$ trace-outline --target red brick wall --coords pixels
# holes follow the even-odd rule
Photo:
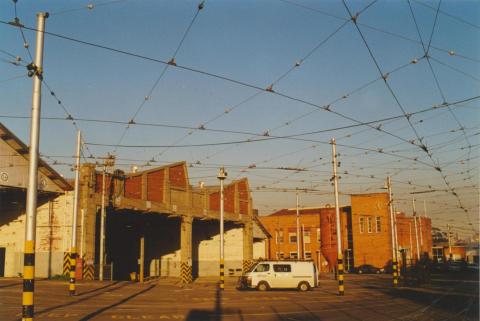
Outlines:
[[[352,217],[352,231],[353,245],[354,265],[359,266],[365,264],[370,264],[376,267],[381,268],[387,265],[392,259],[392,246],[389,204],[389,198],[387,193],[372,193],[374,194],[351,195]],[[376,231],[376,218],[380,217],[380,232]],[[360,226],[360,218],[363,218],[363,224],[364,228],[362,234]],[[368,231],[368,218],[371,218],[371,232]]]
[[[412,216],[407,216],[403,213],[397,213],[396,216],[398,244],[400,249],[407,249],[407,258],[417,258],[416,236],[415,229],[415,223]],[[431,257],[432,253],[432,246],[431,219],[423,217],[417,217],[417,230],[420,254],[427,252]],[[411,237],[411,246],[410,243],[410,235]],[[423,247],[421,244],[423,240]]]
[[[181,165],[173,166],[174,167],[169,167],[169,176],[170,186],[174,188],[180,188],[185,189],[187,186],[186,170],[184,165],[182,163]]]
[[[141,185],[142,179],[141,175],[137,175],[139,176],[135,176],[127,177],[125,183],[125,197],[130,198],[137,199],[141,199]]]
[[[161,169],[159,170],[147,173],[147,199],[151,201],[159,202],[163,202],[164,191],[165,173],[165,169]]]
[[[96,176],[95,193],[102,193],[103,175],[103,173],[102,172],[98,173],[97,171]],[[112,177],[108,174],[106,174],[105,181],[106,181],[105,192],[106,195],[110,195],[110,189]]]
[[[335,208],[317,208],[315,209],[306,209],[300,211],[300,226],[304,225],[305,231],[310,231],[310,243],[305,243],[305,251],[311,253],[311,257],[318,266],[320,258],[322,267],[322,271],[327,271],[336,266],[337,254]],[[289,243],[289,231],[296,232],[296,210],[282,210],[280,215],[261,216],[259,218],[264,226],[272,236],[269,248],[269,259],[277,259],[277,253],[283,252],[285,259],[289,257],[291,252],[297,252],[297,243]],[[345,249],[347,245],[347,215],[342,209],[341,215],[342,227],[342,247]],[[280,231],[283,231],[283,243],[278,243],[276,237]],[[300,235],[301,253],[303,253],[303,242],[301,238],[302,233],[300,229]],[[318,234],[320,228],[320,242],[318,242],[319,235]],[[329,265],[323,265],[326,261]],[[326,219],[330,216],[330,220]]]

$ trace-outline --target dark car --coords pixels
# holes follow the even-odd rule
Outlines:
[[[364,264],[366,265],[362,265],[355,268],[355,272],[359,274],[379,274],[383,272],[383,269],[378,268],[368,264]]]

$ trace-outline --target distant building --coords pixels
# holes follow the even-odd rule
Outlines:
[[[380,268],[387,266],[392,260],[392,245],[388,193],[371,193],[367,194],[351,195],[351,206],[341,206],[341,217],[342,251],[344,255],[345,269],[350,270],[361,265],[370,264]],[[335,209],[329,206],[325,207],[309,208],[300,210],[300,236],[298,240],[300,244],[300,258],[313,260],[324,272],[336,268],[337,252],[337,243]],[[271,235],[269,250],[269,259],[280,259],[297,258],[296,209],[284,209],[260,218],[263,224]]]
[[[424,253],[428,253],[429,257],[440,255],[437,250],[432,248],[432,226],[430,218],[417,216],[415,217],[411,216],[407,216],[402,212],[396,212],[397,233],[399,250],[403,252],[407,260],[415,260],[420,256],[424,255]],[[418,242],[418,252],[417,249],[417,240]]]

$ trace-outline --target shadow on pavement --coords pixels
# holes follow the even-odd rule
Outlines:
[[[58,305],[43,309],[44,310],[35,311],[34,314],[36,316],[52,311],[56,309],[65,307],[73,305],[87,300],[95,297],[102,294],[103,293],[108,291],[114,291],[124,287],[130,283],[126,282],[114,288],[112,288],[102,291],[98,293],[81,298],[78,300]],[[15,320],[18,321],[22,321],[21,317],[20,319]]]
[[[194,309],[190,310],[185,320],[186,321],[222,321],[222,309],[221,304],[222,296],[222,292],[218,285],[215,293],[215,306],[213,310],[199,309]]]
[[[124,303],[140,295],[149,291],[155,287],[157,285],[150,285],[150,286],[123,299],[115,303],[97,310],[87,315],[80,319],[78,320],[81,321],[85,321],[89,320],[102,313],[108,310]]]
[[[80,293],[75,296],[82,296],[91,293],[107,288],[111,287],[119,283],[119,281],[115,281],[115,282],[105,285],[101,287],[90,290],[83,292]]]

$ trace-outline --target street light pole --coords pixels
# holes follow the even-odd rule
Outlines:
[[[298,189],[296,189],[296,229],[297,241],[296,239],[297,247],[297,260],[300,259],[300,226],[299,203],[299,196]]]
[[[419,262],[420,258],[420,252],[418,236],[417,222],[416,211],[415,203],[415,199],[414,196],[412,200],[413,208],[413,215],[415,232],[416,248],[417,259]]]
[[[336,143],[333,137],[331,141],[332,146],[333,166],[333,177],[334,185],[335,203],[336,221],[337,243],[337,251],[338,259],[337,257],[338,275],[338,282],[339,296],[344,296],[344,284],[343,255],[342,248],[341,231],[340,216],[338,194],[338,187],[337,166],[337,162]]]
[[[103,282],[104,276],[104,262],[105,232],[105,199],[106,187],[105,189],[106,181],[106,165],[105,163],[103,167],[102,184],[101,209],[100,224],[100,240],[99,263],[99,280]]]
[[[398,283],[398,275],[397,270],[398,272],[397,257],[397,252],[395,238],[395,220],[393,210],[392,190],[391,183],[391,179],[389,175],[387,178],[387,184],[389,199],[389,207],[391,223],[391,229],[392,251],[392,258],[393,280],[393,287],[397,287]]]
[[[227,176],[227,172],[221,166],[217,177],[220,181],[220,289],[224,291],[224,181]]]
[[[26,205],[25,237],[24,250],[22,307],[22,320],[33,321],[34,313],[34,288],[35,266],[35,242],[37,203],[38,175],[39,146],[41,103],[41,89],[43,73],[42,72],[45,20],[48,16],[48,13],[37,13],[37,20],[35,61],[27,67],[29,70],[29,75],[33,76],[31,126],[29,156],[28,181]]]
[[[69,293],[70,297],[75,295],[75,276],[77,252],[76,250],[77,238],[77,227],[78,209],[79,187],[80,156],[81,144],[81,133],[82,132],[78,131],[77,136],[76,164],[75,173],[75,181],[74,198],[72,220],[72,230],[71,243],[70,264],[70,268]]]

